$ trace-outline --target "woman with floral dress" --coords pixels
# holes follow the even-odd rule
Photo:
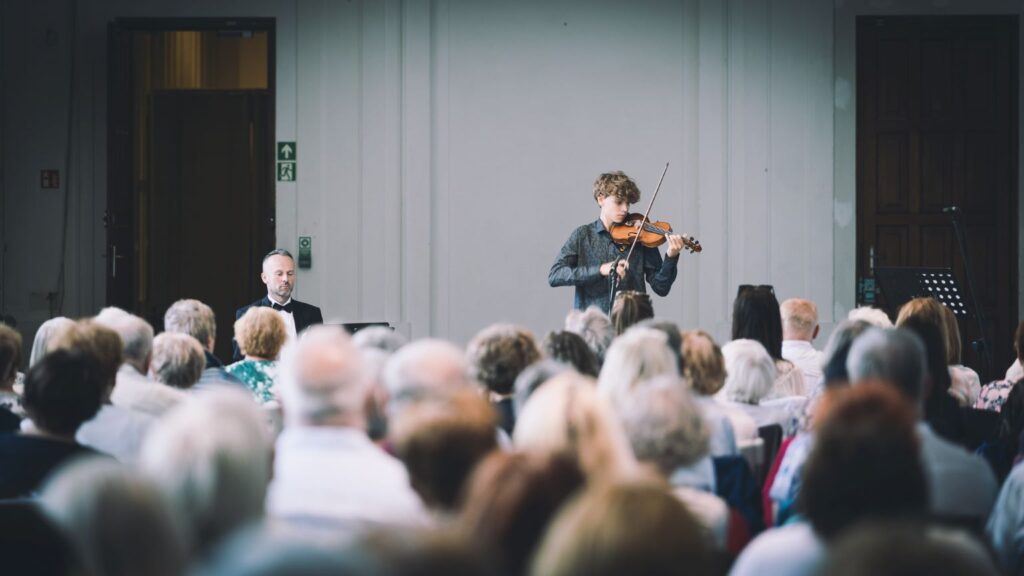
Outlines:
[[[263,404],[276,400],[276,392],[273,385],[277,374],[277,357],[287,338],[287,333],[284,321],[277,311],[269,307],[252,307],[234,323],[235,338],[245,359],[227,366],[227,371],[244,382],[258,401]]]

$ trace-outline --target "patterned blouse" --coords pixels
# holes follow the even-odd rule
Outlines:
[[[277,399],[274,384],[277,374],[278,362],[269,360],[242,360],[225,367],[228,372],[243,382],[250,390],[261,404]]]
[[[999,412],[1006,401],[1009,394],[1016,382],[1009,380],[998,380],[985,385],[981,389],[981,391],[973,407],[976,409]]]

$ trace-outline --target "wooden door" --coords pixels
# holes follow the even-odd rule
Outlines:
[[[963,261],[946,207],[959,206],[979,304],[984,317],[995,364],[987,377],[999,377],[1013,359],[1011,340],[1017,321],[1017,16],[971,17],[860,17],[857,23],[857,271],[859,279],[872,278],[874,267],[951,267],[962,288],[968,288]],[[965,363],[982,373],[980,357],[968,345],[981,335],[974,317],[960,321]],[[861,303],[872,300],[860,283],[857,297]]]
[[[151,178],[144,218],[147,241],[144,280],[144,311],[154,326],[161,326],[163,313],[169,305],[179,298],[196,298],[213,307],[217,321],[216,355],[224,361],[230,360],[235,310],[266,293],[259,279],[262,255],[273,249],[274,242],[272,181],[272,145],[267,121],[271,95],[264,91],[224,91],[174,90],[155,92],[151,98],[150,165]]]

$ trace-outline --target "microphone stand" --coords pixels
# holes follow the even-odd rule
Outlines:
[[[943,212],[950,214],[952,222],[957,239],[960,252],[964,263],[965,273],[971,300],[980,332],[980,337],[971,343],[972,348],[979,354],[983,372],[982,377],[984,381],[991,375],[992,363],[991,351],[986,338],[987,333],[982,308],[978,305],[969,258],[961,225],[960,218],[961,210],[956,206],[943,208]]]

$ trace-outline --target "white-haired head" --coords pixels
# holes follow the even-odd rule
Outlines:
[[[677,379],[665,375],[638,384],[629,394],[614,406],[637,459],[655,464],[664,475],[669,476],[678,468],[691,465],[708,454],[710,432],[699,407],[685,388],[680,385]]]
[[[353,335],[353,342],[355,346],[361,349],[366,348],[374,348],[382,350],[389,354],[396,352],[408,342],[404,335],[391,328],[382,326],[370,326],[360,330]]]
[[[75,324],[74,321],[68,318],[60,316],[47,320],[40,325],[35,335],[30,355],[29,365],[34,366],[49,350],[49,342],[55,335]]]
[[[361,355],[346,332],[341,327],[321,325],[309,328],[296,340],[287,345],[282,352],[278,377],[278,382],[286,426],[336,426],[351,427],[366,430],[366,412],[370,385],[363,368]]]
[[[609,348],[598,379],[598,388],[605,397],[615,401],[627,394],[637,382],[659,376],[667,375],[679,378],[677,357],[669,346],[665,333],[653,328],[633,327],[615,339]]]
[[[164,416],[150,431],[143,445],[140,460],[141,469],[154,479],[169,497],[187,529],[194,553],[202,555],[238,528],[261,517],[270,476],[271,441],[265,417],[250,395],[240,390],[221,388],[198,395],[180,404]]]
[[[216,318],[214,312],[210,306],[196,299],[183,299],[175,302],[165,311],[164,322],[164,331],[187,334],[198,340],[205,349],[212,353],[216,338]]]
[[[890,328],[894,327],[893,322],[883,310],[867,306],[852,309],[848,314],[847,319],[853,321],[860,320],[879,328]]]
[[[584,310],[573,310],[568,313],[564,325],[565,330],[580,335],[601,361],[605,358],[605,354],[615,335],[614,328],[608,315],[594,305]]]
[[[901,390],[915,406],[920,406],[923,400],[927,368],[925,347],[918,336],[909,330],[871,328],[855,338],[845,361],[851,383],[855,384],[868,380],[879,380],[892,385]]]
[[[392,412],[401,405],[425,396],[430,396],[450,390],[471,386],[468,361],[462,349],[447,341],[436,339],[422,339],[406,345],[390,358],[384,372],[384,384],[389,396],[389,411]]]
[[[202,373],[206,366],[206,360],[202,348],[194,338],[186,334],[171,332],[163,332],[153,339],[153,347],[152,358],[149,369],[151,377],[157,381],[172,387],[183,389],[191,388],[201,377]]]
[[[773,360],[763,345],[759,342],[749,339],[738,339],[725,344],[722,349],[727,375],[723,391],[725,398],[730,401],[756,405],[771,391],[776,375],[776,368]]]
[[[153,347],[154,331],[151,325],[142,318],[115,307],[107,307],[100,311],[94,320],[118,333],[122,340],[123,344],[124,361],[143,374],[147,372]]]

